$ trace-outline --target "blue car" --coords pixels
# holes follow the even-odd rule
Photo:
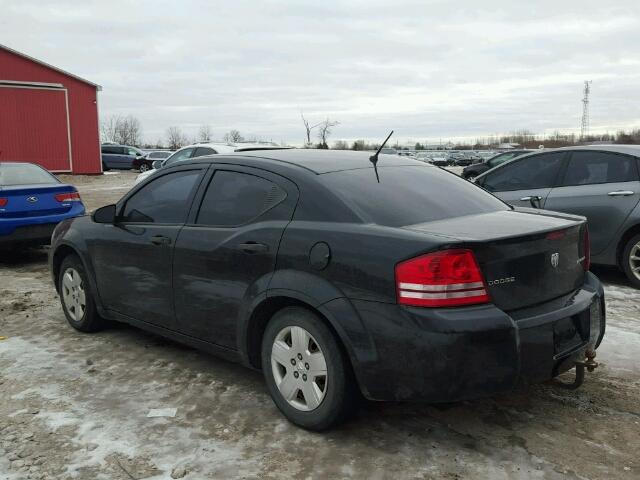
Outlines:
[[[38,165],[27,163],[0,162],[0,248],[12,244],[49,244],[52,232],[58,223],[68,218],[84,215],[85,208],[75,187],[61,183],[57,178]]]

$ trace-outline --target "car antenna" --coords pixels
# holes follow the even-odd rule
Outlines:
[[[379,176],[377,168],[378,156],[380,152],[394,132],[393,129],[384,141],[377,150],[375,154],[371,156],[370,156],[369,160],[373,163],[374,169],[378,183],[380,183]]]

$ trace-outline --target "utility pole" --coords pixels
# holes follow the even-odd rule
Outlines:
[[[593,81],[584,81],[584,96],[582,101],[583,105],[583,110],[581,122],[581,140],[585,140],[589,133],[589,103],[590,85]]]

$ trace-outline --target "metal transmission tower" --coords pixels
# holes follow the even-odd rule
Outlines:
[[[590,85],[593,81],[584,81],[584,96],[582,101],[583,105],[583,110],[581,124],[581,139],[584,140],[589,133],[589,103]]]

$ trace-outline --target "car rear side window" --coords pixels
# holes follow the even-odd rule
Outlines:
[[[553,152],[524,158],[519,160],[515,160],[501,167],[494,172],[487,175],[482,184],[488,191],[512,191],[529,189],[550,188],[554,186],[565,154],[564,152]]]
[[[320,176],[320,181],[352,207],[365,222],[394,227],[411,225],[448,218],[510,209],[506,204],[477,186],[453,174],[439,168],[428,166],[379,167],[378,171],[380,179],[379,184],[372,168],[333,172]]]
[[[126,223],[157,223],[180,224],[185,222],[189,211],[191,195],[196,186],[201,170],[190,170],[170,173],[148,183],[127,200],[121,216],[120,221]]]
[[[286,197],[286,192],[273,182],[258,176],[232,171],[216,171],[205,193],[197,219],[197,224],[215,226],[237,226],[245,224],[259,217],[283,201]]]
[[[593,184],[626,182],[638,180],[638,172],[635,158],[610,152],[590,151],[581,152],[572,152],[563,183],[564,186],[571,186]]]

